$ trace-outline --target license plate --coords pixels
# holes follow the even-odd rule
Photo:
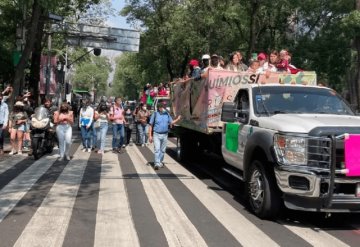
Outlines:
[[[360,183],[357,183],[355,196],[358,197],[360,197]]]

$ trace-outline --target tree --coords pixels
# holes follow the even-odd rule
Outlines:
[[[268,52],[274,49],[288,49],[293,55],[292,62],[299,67],[308,70],[316,70],[318,74],[318,79],[329,84],[333,88],[340,91],[346,86],[345,77],[351,66],[351,50],[349,44],[349,35],[344,34],[342,20],[347,18],[352,9],[354,0],[336,0],[332,1],[320,0],[281,0],[277,1],[263,0],[235,0],[219,1],[211,0],[165,1],[143,0],[145,1],[131,0],[121,12],[122,15],[127,17],[128,22],[142,27],[140,51],[134,59],[138,61],[139,72],[144,76],[140,79],[142,85],[148,82],[155,84],[161,81],[167,81],[185,74],[187,62],[192,58],[200,58],[203,53],[215,53],[225,56],[231,52],[237,50],[246,51],[246,57],[250,58],[251,52]]]
[[[96,90],[97,95],[105,95],[107,87],[107,82],[109,75],[111,71],[111,65],[106,57],[101,57],[91,56],[91,61],[87,62],[83,62],[77,65],[72,81],[75,88],[90,91]]]
[[[116,68],[113,80],[112,92],[112,95],[124,96],[127,100],[134,99],[138,99],[140,90],[141,91],[144,74],[141,73],[137,54],[131,53],[125,53],[116,59]]]

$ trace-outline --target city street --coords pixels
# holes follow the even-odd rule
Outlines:
[[[241,182],[222,171],[223,161],[217,157],[206,155],[199,157],[192,163],[178,163],[175,159],[175,138],[170,138],[164,167],[157,171],[153,170],[153,147],[128,146],[123,154],[114,154],[110,150],[102,156],[98,154],[82,152],[78,137],[74,137],[75,141],[72,147],[72,161],[58,161],[56,151],[34,162],[33,157],[4,155],[0,162],[0,246],[195,246],[358,246],[360,239],[359,214],[334,214],[329,218],[325,218],[323,214],[306,213],[287,210],[275,221],[262,220],[247,211],[242,191],[243,187]],[[108,136],[108,148],[112,137]]]

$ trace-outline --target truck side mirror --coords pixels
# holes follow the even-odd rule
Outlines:
[[[234,122],[236,119],[235,115],[236,111],[236,108],[235,103],[231,102],[224,102],[222,107],[221,120],[221,121],[226,122]]]

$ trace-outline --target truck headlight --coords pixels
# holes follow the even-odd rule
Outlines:
[[[293,136],[280,134],[274,134],[274,146],[277,160],[280,164],[287,165],[307,165],[307,142],[306,138],[297,136]]]

